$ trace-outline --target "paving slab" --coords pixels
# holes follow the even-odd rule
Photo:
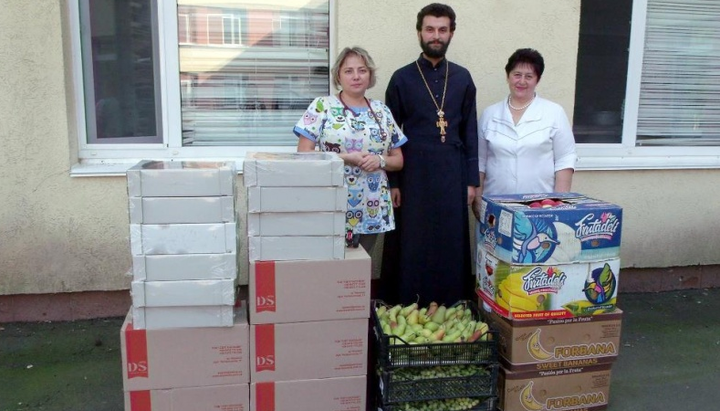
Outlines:
[[[625,311],[618,359],[612,369],[609,411],[706,410],[718,410],[720,402],[720,288],[652,293],[620,294],[617,305]]]
[[[620,352],[612,370],[609,411],[706,410],[716,410],[720,401],[720,288],[651,293],[621,293],[617,302],[624,312]],[[119,331],[124,318],[110,318],[67,322],[17,323],[0,323],[0,411],[121,411],[123,406]]]

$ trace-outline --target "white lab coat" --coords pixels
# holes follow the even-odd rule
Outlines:
[[[537,96],[526,110],[518,124],[514,124],[510,110],[505,99],[486,108],[481,115],[478,128],[479,140],[478,149],[479,171],[486,174],[483,194],[504,194],[545,193],[554,191],[555,171],[570,168],[574,169],[577,158],[574,137],[568,118],[561,106]]]

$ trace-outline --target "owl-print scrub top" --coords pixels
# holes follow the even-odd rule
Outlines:
[[[314,141],[322,152],[348,153],[361,151],[376,154],[387,155],[389,149],[399,147],[405,143],[407,139],[395,122],[390,111],[384,103],[376,100],[369,100],[378,121],[374,119],[368,107],[354,107],[350,110],[344,108],[343,103],[335,96],[317,97],[309,106],[292,131],[299,137],[304,137]],[[346,215],[346,231],[358,234],[373,234],[393,230],[395,226],[387,176],[384,170],[368,173],[362,171],[360,167],[345,164],[344,171],[345,182],[348,188],[348,203]],[[382,125],[385,135],[379,129],[378,122]]]

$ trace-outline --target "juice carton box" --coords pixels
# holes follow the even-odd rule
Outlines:
[[[478,225],[483,247],[499,258],[511,263],[524,264],[558,264],[597,261],[619,257],[621,240],[622,208],[607,202],[590,198],[578,193],[548,193],[489,196],[483,196],[480,213],[482,218]]]

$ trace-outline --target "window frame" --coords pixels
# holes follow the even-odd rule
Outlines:
[[[237,15],[229,13],[214,13],[210,14],[205,14],[206,20],[207,39],[210,40],[212,36],[210,31],[211,23],[211,18],[217,19],[222,26],[221,34],[222,36],[221,43],[208,43],[209,46],[238,46],[243,45],[242,36],[241,18]],[[228,30],[227,23],[230,25],[230,40],[227,39]]]
[[[124,169],[123,164],[132,164],[140,159],[182,160],[189,159],[226,160],[231,157],[241,163],[246,153],[251,151],[290,152],[295,150],[295,146],[262,146],[182,147],[181,100],[178,42],[177,5],[177,0],[157,0],[158,29],[159,99],[163,109],[158,119],[163,139],[162,143],[151,144],[89,144],[86,127],[80,33],[79,1],[68,2],[71,32],[73,85],[76,110],[78,163],[72,170],[72,175],[96,175],[106,173],[97,169],[84,170],[83,166],[104,165],[110,175]],[[658,147],[636,146],[636,136],[648,0],[633,0],[625,107],[623,114],[622,142],[618,144],[600,144],[584,143],[577,146],[578,157],[577,170],[685,169],[720,168],[720,146],[672,146]],[[336,0],[329,0],[329,50],[335,50],[337,38]],[[334,58],[331,51],[329,58],[329,68],[334,64]]]
[[[622,142],[618,144],[577,144],[578,158],[577,170],[622,170],[645,169],[695,169],[720,168],[720,146],[664,146],[658,147],[636,146],[637,128],[646,28],[648,0],[633,0],[629,51],[628,74],[626,84],[626,96],[623,116]]]
[[[187,45],[192,44],[191,33],[189,29],[190,25],[190,15],[186,13],[178,13],[178,17],[179,19],[183,19],[185,22],[185,32],[184,34],[186,41],[181,43],[179,33],[178,36],[178,44],[181,45]]]
[[[157,96],[163,109],[158,117],[159,134],[164,137],[161,143],[92,144],[88,142],[88,133],[86,127],[85,86],[83,76],[81,37],[80,1],[67,1],[71,36],[73,93],[76,107],[76,114],[78,163],[71,168],[71,175],[78,176],[117,175],[124,172],[129,166],[142,159],[173,160],[199,159],[213,161],[233,159],[240,165],[247,152],[292,152],[296,150],[296,146],[182,146],[181,88],[178,41],[177,0],[157,0],[157,37],[158,50],[157,57],[160,76],[157,80],[159,91]],[[335,50],[336,0],[329,0],[329,50]],[[334,62],[334,57],[330,52],[328,70]]]

